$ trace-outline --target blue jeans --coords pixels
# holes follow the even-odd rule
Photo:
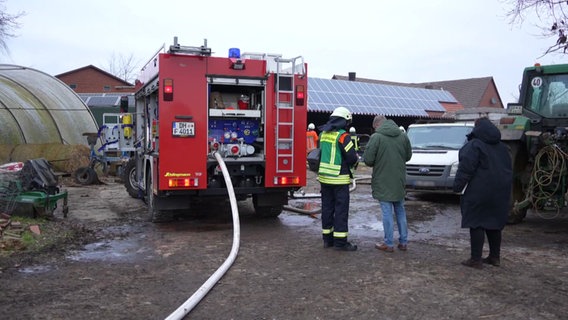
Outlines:
[[[407,244],[407,238],[408,234],[407,225],[406,214],[404,206],[404,200],[391,202],[387,201],[379,201],[382,213],[383,218],[384,238],[384,242],[387,246],[391,247],[395,246],[393,240],[394,234],[393,208],[396,216],[396,220],[399,234],[399,244]]]

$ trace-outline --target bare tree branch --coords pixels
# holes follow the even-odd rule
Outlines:
[[[0,0],[0,51],[5,53],[9,53],[9,49],[7,45],[7,38],[16,37],[16,36],[13,32],[14,30],[19,28],[20,24],[18,23],[18,19],[25,15],[25,12],[20,12],[16,14],[10,14],[6,12],[6,8],[4,4],[5,0]]]
[[[137,63],[134,59],[133,54],[127,56],[123,56],[121,53],[117,56],[114,52],[108,60],[108,67],[107,71],[112,74],[132,84],[136,77],[135,70],[137,70]]]
[[[507,14],[510,19],[510,24],[522,24],[526,22],[528,14],[534,14],[537,19],[536,25],[541,31],[542,38],[556,38],[555,43],[550,46],[543,54],[540,58],[548,54],[556,53],[563,54],[567,54],[568,16],[568,1],[552,0],[510,0],[505,2],[511,4],[512,8]]]

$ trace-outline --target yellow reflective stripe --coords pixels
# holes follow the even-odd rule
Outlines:
[[[330,159],[331,163],[328,165],[333,165],[335,162],[335,158],[337,150],[336,143],[334,142],[331,147]]]
[[[333,232],[333,228],[329,229],[322,229],[322,233],[325,235],[331,234]]]
[[[320,165],[320,169],[322,167],[332,170],[339,170],[341,169],[341,165],[335,164],[331,164],[322,162]]]
[[[337,168],[334,166],[330,168],[329,166],[323,165],[323,163],[320,163],[319,174],[325,175],[328,176],[338,176],[340,171],[341,166],[337,166]]]
[[[321,136],[321,140],[319,141],[325,141],[331,143],[335,143],[338,135],[339,134],[338,132],[334,132],[328,131],[329,132],[324,132]]]
[[[318,175],[318,179],[321,183],[330,184],[338,184],[336,185],[350,184],[350,179],[349,175],[340,175],[336,177],[331,177],[322,175]]]
[[[333,235],[334,238],[347,238],[348,234],[348,232],[334,232]]]
[[[352,141],[350,141],[345,147],[345,151],[348,152],[352,147],[353,149],[354,145]]]

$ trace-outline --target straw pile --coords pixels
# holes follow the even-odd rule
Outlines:
[[[9,158],[7,159],[3,158],[6,147],[0,144],[0,157],[1,163],[12,162],[24,162],[31,159],[43,158],[52,164],[54,171],[59,172],[72,173],[79,168],[88,166],[90,150],[86,145],[67,145],[56,143],[51,143],[49,144],[24,144],[15,146],[8,154]]]
[[[0,144],[0,164],[11,162],[10,160],[10,156],[12,151],[14,147],[13,145]]]

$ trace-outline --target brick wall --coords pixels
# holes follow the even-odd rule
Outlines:
[[[112,76],[95,68],[84,68],[76,71],[63,74],[56,76],[60,80],[70,86],[75,85],[74,91],[78,93],[131,93],[135,91],[133,86],[129,87],[127,84]]]

